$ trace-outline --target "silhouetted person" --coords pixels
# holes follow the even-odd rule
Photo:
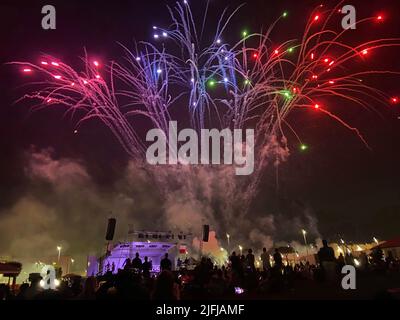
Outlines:
[[[237,256],[235,251],[233,251],[231,257],[230,255],[231,267],[233,271],[238,272],[240,271],[240,258]]]
[[[320,263],[330,261],[330,262],[334,262],[335,261],[335,257],[333,248],[329,247],[327,241],[328,240],[322,240],[323,246],[319,251],[318,254],[318,256]]]
[[[275,252],[273,256],[274,261],[274,265],[279,268],[282,268],[283,264],[282,261],[282,257],[277,247],[275,250]]]
[[[252,249],[248,249],[248,253],[246,257],[247,266],[248,266],[253,273],[255,270],[255,258],[252,252]]]
[[[263,254],[262,252],[261,257],[263,267],[263,271],[265,272],[269,270],[271,266],[270,263],[270,258],[268,253],[267,252],[266,248],[264,246],[263,250]]]
[[[383,251],[379,248],[378,248],[374,250],[372,254],[372,258],[374,263],[379,265],[380,264],[383,262]]]
[[[153,295],[153,299],[158,300],[176,300],[179,298],[173,275],[170,271],[166,270],[165,270],[160,273],[160,274],[156,282],[155,290]],[[169,260],[166,256],[163,260],[165,259]]]
[[[346,263],[345,264],[345,259],[342,253],[341,252],[337,260],[338,265],[337,266],[337,273],[340,273],[343,267]]]
[[[80,300],[95,300],[96,298],[96,279],[93,277],[88,277],[85,281],[85,283],[82,292],[78,295],[77,299]]]
[[[139,253],[137,253],[136,252],[135,257],[132,261],[132,266],[131,266],[132,268],[141,270],[142,268],[142,261],[139,256]]]
[[[168,253],[166,253],[164,258],[161,260],[160,265],[161,271],[166,270],[167,270],[171,271],[172,269],[172,263],[170,259],[168,257]]]
[[[123,266],[124,270],[129,270],[131,267],[131,262],[130,258],[127,258],[124,263]]]
[[[23,283],[22,285],[21,283],[21,287],[20,285],[19,291],[16,297],[16,300],[26,300],[26,293],[29,288],[29,284],[27,283]]]
[[[322,240],[323,246],[319,251],[318,254],[319,261],[321,266],[322,272],[326,279],[330,281],[334,281],[336,268],[336,261],[333,248],[329,247],[327,241],[328,240]]]
[[[143,275],[145,277],[150,277],[150,272],[152,268],[152,263],[148,261],[148,257],[146,255],[144,258],[144,261],[142,265]]]

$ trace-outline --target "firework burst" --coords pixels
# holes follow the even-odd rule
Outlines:
[[[287,132],[296,137],[302,151],[308,148],[287,120],[290,113],[296,109],[309,109],[327,116],[354,132],[368,148],[368,143],[357,128],[351,126],[330,110],[329,102],[337,104],[346,100],[368,110],[376,110],[376,105],[385,105],[389,102],[397,103],[397,98],[392,98],[380,90],[366,85],[364,79],[369,76],[383,74],[398,74],[393,71],[368,70],[353,72],[353,66],[366,59],[370,53],[385,47],[397,47],[400,39],[378,39],[355,45],[346,44],[343,38],[347,31],[332,23],[342,3],[331,9],[317,7],[308,18],[303,36],[298,40],[289,40],[271,46],[271,33],[276,26],[289,18],[286,11],[264,32],[252,33],[244,31],[240,40],[232,45],[223,41],[230,21],[237,10],[229,15],[224,11],[218,23],[213,39],[204,45],[203,32],[205,24],[198,31],[189,3],[185,1],[169,9],[173,24],[170,28],[153,27],[153,42],[138,42],[134,51],[124,46],[125,60],[104,65],[86,54],[83,60],[84,71],[79,71],[51,56],[45,56],[37,63],[15,62],[27,76],[39,72],[44,81],[35,84],[38,89],[23,97],[39,101],[32,109],[60,106],[66,107],[66,114],[77,120],[76,131],[86,121],[97,118],[108,127],[135,163],[146,171],[158,185],[168,202],[174,188],[179,191],[182,201],[202,203],[201,208],[205,213],[205,218],[223,231],[236,229],[234,218],[245,218],[251,201],[257,192],[257,186],[267,164],[277,166],[289,156]],[[152,166],[145,163],[146,147],[136,125],[144,118],[148,119],[149,129],[156,128],[163,130],[167,135],[169,122],[175,120],[190,124],[197,132],[204,128],[235,129],[254,128],[256,136],[255,171],[250,177],[236,177],[231,166],[216,166],[210,167],[175,165],[166,167]],[[382,16],[361,19],[357,24],[382,22]],[[219,211],[212,207],[215,197],[219,199]]]

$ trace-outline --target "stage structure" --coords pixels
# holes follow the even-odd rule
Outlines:
[[[167,252],[172,263],[173,269],[176,267],[178,258],[183,259],[187,258],[189,254],[187,247],[190,247],[193,238],[191,233],[185,233],[181,232],[177,233],[170,232],[135,231],[131,229],[128,232],[128,240],[123,242],[108,245],[107,253],[99,258],[89,257],[88,262],[87,274],[88,276],[106,273],[108,271],[115,273],[124,268],[124,264],[127,258],[133,259],[138,252],[142,262],[147,255],[148,260],[152,262],[152,273],[156,273],[160,271],[160,262],[164,257]]]

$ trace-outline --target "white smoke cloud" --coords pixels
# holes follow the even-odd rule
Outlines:
[[[272,248],[274,244],[273,239],[279,238],[283,230],[296,235],[305,226],[310,233],[318,236],[317,223],[311,212],[306,211],[291,219],[270,214],[244,215],[235,205],[245,201],[246,195],[236,189],[238,185],[232,182],[232,168],[222,166],[218,170],[202,167],[193,167],[183,166],[159,170],[147,170],[133,162],[129,162],[119,178],[109,186],[98,186],[88,172],[86,164],[80,160],[64,158],[56,160],[51,149],[38,151],[33,149],[26,153],[25,173],[29,180],[27,191],[9,207],[0,212],[0,256],[10,256],[23,261],[56,254],[56,245],[62,245],[64,254],[73,256],[77,266],[84,270],[86,262],[86,255],[103,253],[105,242],[104,238],[107,220],[111,216],[117,218],[116,240],[126,240],[128,225],[132,225],[137,230],[177,230],[191,233],[200,237],[202,224],[210,224],[211,229],[216,231],[205,249],[222,261],[226,258],[227,242],[226,233],[231,234],[230,252],[240,244],[245,248],[251,247],[256,250],[263,247]],[[221,251],[224,246],[225,252]]]

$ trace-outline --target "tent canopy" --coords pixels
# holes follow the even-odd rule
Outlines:
[[[393,248],[400,247],[400,236],[395,238],[394,238],[384,242],[374,247],[373,249],[378,248],[385,249],[389,248]]]

